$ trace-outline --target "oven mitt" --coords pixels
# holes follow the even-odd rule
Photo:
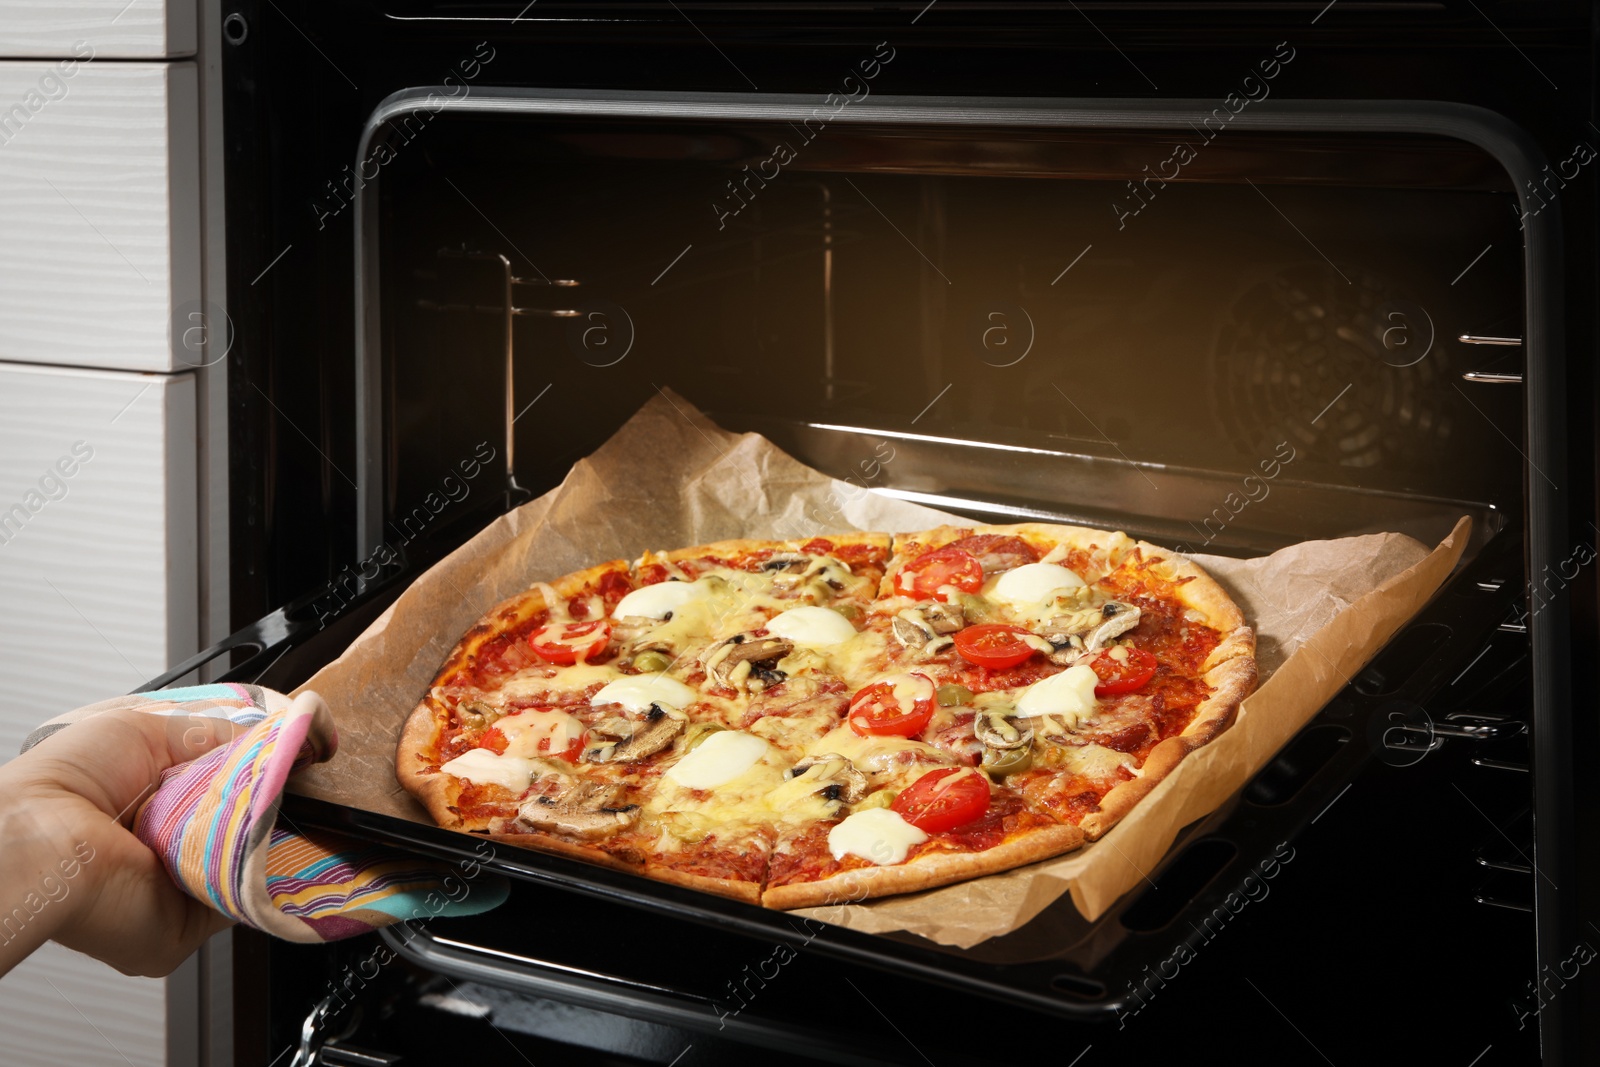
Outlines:
[[[291,772],[332,757],[338,738],[327,704],[312,691],[291,699],[275,691],[253,686],[219,684],[150,692],[116,698],[70,712],[41,726],[24,743],[23,752],[72,722],[121,708],[161,715],[222,717],[249,729],[197,759],[166,770],[157,789],[136,816],[132,831],[161,858],[174,881],[191,895],[233,919],[288,941],[315,943],[356,936],[399,921],[482,913],[505,901],[510,887],[503,879],[483,875],[475,861],[460,867],[320,830],[302,830],[279,813],[280,795]]]

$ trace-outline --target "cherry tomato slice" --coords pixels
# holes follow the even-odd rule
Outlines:
[[[572,762],[577,762],[587,744],[588,734],[587,730],[581,730],[578,736],[571,741],[563,751],[550,753],[551,737],[540,737],[537,747],[537,751]],[[509,747],[509,738],[497,727],[492,727],[480,737],[477,747],[487,749],[499,755],[503,755]]]
[[[990,789],[985,776],[969,769],[957,768],[943,768],[926,773],[910,786],[898,794],[890,805],[905,821],[929,834],[939,833],[959,827],[980,817],[989,809]]]
[[[947,546],[927,552],[908,563],[897,576],[895,590],[902,595],[948,601],[950,595],[943,591],[948,586],[963,592],[975,593],[981,590],[984,578],[982,566],[976,557],[965,551]]]
[[[912,673],[873,683],[859,690],[851,700],[848,721],[853,731],[861,736],[886,735],[910,736],[921,731],[931,718],[936,704],[934,683],[924,675]]]
[[[1128,648],[1125,662],[1114,658],[1110,650],[1102,652],[1088,664],[1100,680],[1094,691],[1097,698],[1126,693],[1139,689],[1151,680],[1157,669],[1157,658],[1144,650]]]
[[[610,639],[611,625],[602,619],[587,622],[567,623],[552,623],[533,631],[529,638],[531,647],[540,657],[553,664],[568,665],[576,663],[580,656],[586,660],[602,651]]]
[[[588,733],[585,729],[578,735],[563,752],[550,752],[551,738],[541,738],[537,747],[539,751],[570,762],[577,762],[587,744]]]
[[[954,644],[958,653],[969,662],[977,666],[997,670],[1015,666],[1030,658],[1035,650],[1022,637],[1031,632],[1021,627],[1001,624],[979,624],[966,627],[954,635]]]

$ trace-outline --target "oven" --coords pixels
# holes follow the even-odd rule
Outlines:
[[[1600,1046],[1593,975],[1595,787],[1580,768],[1594,736],[1595,493],[1593,16],[1584,4],[1063,3],[294,3],[221,5],[228,284],[231,597],[238,633],[185,665],[289,690],[336,656],[417,574],[504,511],[547,491],[643,403],[671,389],[731,430],[760,432],[805,463],[869,490],[995,523],[1038,519],[1114,528],[1196,554],[1258,555],[1306,540],[1394,530],[1434,545],[1462,514],[1475,520],[1467,553],[1440,593],[1243,790],[1184,832],[1157,868],[1093,923],[1063,897],[1020,930],[960,951],[906,934],[861,934],[535,854],[496,857],[514,897],[487,916],[399,926],[366,940],[306,948],[236,930],[203,953],[202,1044],[216,1063],[425,1063],[451,1058],[544,1063],[864,1063],[1104,1062],[1206,1048],[1268,1062],[1592,1063]],[[291,795],[289,817],[446,858],[469,856],[471,840],[433,828]],[[440,490],[463,459],[480,470],[465,493]]]

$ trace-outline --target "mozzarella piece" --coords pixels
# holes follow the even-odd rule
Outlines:
[[[888,808],[872,808],[852,814],[831,829],[828,838],[830,852],[838,862],[852,853],[879,866],[903,863],[911,847],[928,839],[927,834],[904,820],[899,814]]]
[[[696,693],[688,686],[664,674],[645,674],[620,678],[603,687],[590,700],[591,705],[617,703],[636,713],[647,712],[652,704],[660,704],[676,709],[685,708],[696,700]]]
[[[1017,710],[1023,716],[1061,715],[1083,717],[1092,714],[1097,707],[1093,688],[1100,682],[1092,668],[1085,664],[1077,664],[1060,673],[1030,685],[1021,695],[1016,704]]]
[[[519,795],[528,789],[534,775],[536,765],[533,760],[513,755],[499,755],[488,749],[475,748],[442,765],[440,771],[476,784],[497,785]]]
[[[533,758],[543,755],[560,756],[584,735],[584,724],[572,715],[562,711],[548,710],[544,711],[526,711],[500,718],[495,725],[508,740],[505,756]],[[540,741],[548,742],[541,750]]]
[[[691,582],[665,581],[636,589],[623,597],[612,612],[613,618],[636,617],[663,619],[693,601],[709,595],[710,591],[706,583],[702,581]]]
[[[762,759],[770,747],[762,738],[740,731],[720,731],[712,734],[665,772],[664,776],[682,786],[693,789],[713,789],[742,775]]]
[[[838,612],[826,607],[812,606],[800,606],[780,613],[766,623],[766,628],[771,634],[808,647],[825,647],[841,644],[854,638],[857,632],[854,626]]]
[[[993,592],[998,598],[1015,603],[1042,603],[1050,599],[1054,592],[1082,587],[1087,584],[1077,573],[1056,563],[1029,563],[1006,572],[996,581]]]

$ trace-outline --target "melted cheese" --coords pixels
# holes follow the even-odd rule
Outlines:
[[[1017,700],[1017,710],[1023,716],[1059,715],[1067,718],[1083,718],[1093,714],[1096,708],[1094,689],[1100,680],[1087,664],[1078,664],[1062,672],[1030,685]]]
[[[1124,768],[1137,776],[1140,772],[1133,756],[1096,744],[1077,746],[1064,746],[1055,759],[1063,769],[1093,780],[1102,780],[1114,776],[1119,768]]]
[[[818,778],[820,765],[799,775],[787,778],[764,796],[762,802],[773,821],[791,825],[803,825],[837,818],[844,808],[840,801],[827,799],[822,792],[828,783]]]
[[[710,735],[704,741],[665,772],[665,777],[687,788],[707,790],[723,786],[744,774],[767,754],[770,748],[766,741],[752,734],[739,731],[722,731]]]
[[[711,735],[663,775],[645,803],[643,826],[662,832],[657,846],[670,851],[677,843],[669,838],[695,840],[713,833],[724,839],[739,839],[776,821],[764,798],[784,781],[792,761],[787,755],[750,734],[734,731]],[[698,784],[718,779],[742,765],[742,769],[713,786]],[[759,746],[759,753],[752,762],[747,759]],[[709,746],[711,755],[702,756]]]
[[[531,697],[554,692],[572,692],[586,689],[598,682],[608,683],[622,676],[615,666],[609,664],[599,665],[577,664],[560,668],[553,677],[540,677],[532,675],[518,675],[509,679],[491,696],[503,702],[513,699]]]
[[[771,634],[811,648],[823,648],[839,645],[854,638],[857,633],[856,628],[839,613],[829,608],[808,605],[792,608],[777,615],[767,621],[766,628]]]
[[[712,588],[702,580],[694,582],[666,581],[641,587],[624,596],[612,613],[614,618],[636,617],[656,619],[663,619],[680,611],[689,604],[712,595]]]
[[[839,705],[833,701],[817,700],[798,710],[784,709],[781,714],[765,715],[748,727],[749,731],[782,748],[798,753],[807,750],[812,743],[837,725],[839,720]],[[801,683],[791,682],[791,686]]]
[[[572,624],[565,622],[551,622],[530,634],[530,640],[538,645],[555,649],[563,649],[575,653],[581,663],[589,649],[597,644],[597,638],[603,635],[595,633],[594,628],[572,627],[580,632],[568,633],[568,629]]]
[[[560,755],[583,737],[585,727],[576,717],[564,712],[551,710],[547,711],[526,711],[506,716],[497,721],[496,726],[507,739],[506,756],[528,759],[544,754]]]
[[[1086,583],[1077,573],[1056,563],[1030,563],[1005,572],[994,583],[990,595],[1009,602],[1024,604],[1041,604],[1053,598],[1058,591],[1083,587]]]
[[[889,784],[905,785],[928,770],[928,764],[947,766],[955,761],[950,754],[932,744],[892,735],[862,737],[846,723],[837,727],[810,744],[806,750],[809,755],[835,753],[851,760],[855,767],[866,775],[874,789]]]
[[[653,703],[674,709],[685,708],[697,699],[696,691],[665,674],[646,674],[619,678],[604,687],[591,698],[590,703],[596,705],[612,703],[619,704],[631,711],[641,713],[648,711]]]
[[[862,630],[843,643],[816,650],[825,660],[828,671],[841,678],[859,678],[873,671],[883,662],[887,642],[882,634],[869,630]]]
[[[903,863],[910,848],[926,840],[929,835],[905,821],[899,814],[886,808],[872,808],[854,813],[832,828],[829,834],[829,849],[835,859],[841,861],[848,855],[855,855],[881,866]]]
[[[890,673],[876,679],[869,685],[887,684],[891,686],[891,694],[901,715],[908,716],[913,713],[917,702],[924,702],[934,700],[936,693],[936,688],[931,680],[924,675],[912,673]]]
[[[771,596],[772,582],[768,576],[731,571],[717,571],[686,585],[696,592],[672,609],[670,617],[648,631],[650,637],[680,651],[696,645],[752,629],[762,624],[770,614],[792,605],[793,601],[782,601]],[[669,585],[685,585],[685,583],[661,583],[638,592]],[[623,605],[619,604],[616,616],[621,617]],[[763,605],[768,606],[766,611],[757,610]],[[651,616],[664,619],[664,615]]]
[[[497,785],[519,795],[528,789],[538,766],[536,760],[512,755],[499,755],[488,749],[475,748],[442,765],[440,771],[476,784]]]

